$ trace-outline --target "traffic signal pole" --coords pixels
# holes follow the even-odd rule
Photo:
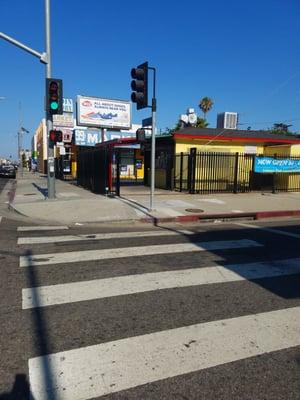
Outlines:
[[[152,108],[152,127],[151,150],[151,168],[150,191],[150,204],[149,211],[154,211],[154,201],[155,179],[155,146],[156,123],[156,111],[157,107],[156,100],[156,68],[148,66],[148,62],[144,62],[144,63],[135,68],[132,68],[131,73],[131,77],[134,79],[131,83],[131,88],[133,91],[131,95],[131,99],[137,106],[137,110],[145,108]],[[150,107],[148,104],[148,70],[153,70],[153,92],[152,103]]]
[[[55,199],[55,177],[54,154],[54,148],[50,144],[49,134],[52,129],[53,125],[52,115],[50,113],[47,106],[46,109],[46,117],[47,139],[47,181],[48,195],[48,199]],[[51,46],[50,23],[50,0],[45,0],[45,42],[47,58],[46,71],[46,78],[51,78],[51,72],[52,67],[51,62]]]
[[[152,110],[152,127],[151,148],[151,175],[150,196],[150,211],[154,211],[154,203],[155,181],[155,161],[156,143],[155,139],[156,129],[156,79],[156,69],[152,67],[148,67],[148,69],[150,69],[154,71],[153,80],[153,87]]]
[[[50,0],[45,0],[45,30],[46,48],[46,52],[41,53],[27,46],[13,38],[7,35],[0,31],[0,37],[34,56],[39,58],[40,62],[44,63],[46,66],[46,78],[51,78],[51,55],[50,32]],[[54,149],[50,149],[49,144],[49,133],[52,128],[52,116],[47,110],[46,113],[47,138],[48,162],[47,174],[48,196],[49,199],[55,199],[55,184],[54,161]]]

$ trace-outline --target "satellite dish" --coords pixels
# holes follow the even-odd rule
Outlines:
[[[190,114],[188,116],[188,122],[191,124],[196,124],[197,120],[197,115],[194,113]]]
[[[189,121],[189,119],[187,115],[186,114],[182,114],[181,116],[180,114],[180,121],[184,122],[186,125]]]

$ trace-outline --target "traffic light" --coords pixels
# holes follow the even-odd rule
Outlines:
[[[63,84],[61,79],[58,79],[46,78],[46,111],[50,113],[51,114],[63,114]]]
[[[58,142],[62,142],[63,140],[63,135],[62,131],[54,130],[50,130],[49,135],[49,141],[50,147],[52,147]]]
[[[148,106],[148,62],[145,62],[136,68],[132,68],[131,72],[131,76],[133,79],[131,82],[131,88],[133,91],[131,97],[132,102],[137,103],[137,110],[145,108]]]
[[[140,128],[136,131],[136,138],[137,142],[145,142],[146,139],[145,130],[146,129]]]

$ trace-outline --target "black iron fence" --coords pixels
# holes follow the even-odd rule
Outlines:
[[[95,193],[105,194],[107,189],[108,184],[109,172],[109,157],[107,149],[103,147],[79,152],[77,158],[77,181],[79,185]]]
[[[195,148],[191,148],[190,153],[181,153],[175,155],[173,189],[181,191],[187,191],[190,193],[235,193],[248,192],[252,190],[287,191],[300,191],[300,173],[273,173],[263,174],[254,172],[254,163],[255,155],[251,154],[208,152],[197,152]],[[296,157],[277,156],[277,158],[287,158],[300,160]]]

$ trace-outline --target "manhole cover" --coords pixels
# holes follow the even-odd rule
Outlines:
[[[197,208],[188,208],[190,209],[186,209],[185,211],[193,213],[200,213],[204,212],[204,210]]]

